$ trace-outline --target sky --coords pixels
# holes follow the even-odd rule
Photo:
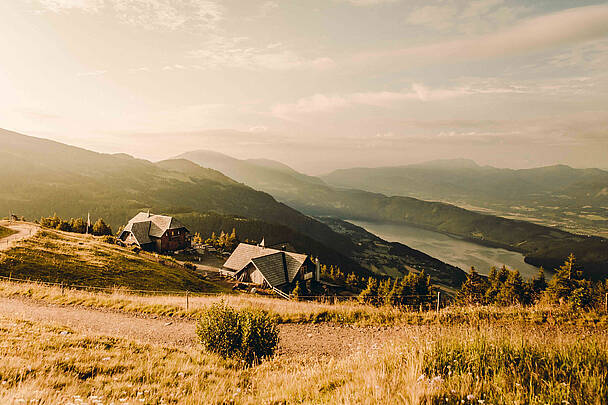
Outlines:
[[[467,158],[489,166],[522,168],[562,163],[578,167],[608,167],[608,3],[595,1],[532,0],[269,0],[0,0],[0,127],[108,153],[124,152],[145,159],[162,160],[193,149],[210,149],[240,158],[265,158],[278,160],[308,174],[321,174],[337,168],[401,165],[436,159]]]

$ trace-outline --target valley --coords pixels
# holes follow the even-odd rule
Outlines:
[[[537,275],[538,268],[526,263],[522,254],[504,249],[485,246],[460,239],[444,234],[414,227],[403,224],[387,223],[353,220],[348,220],[353,224],[361,227],[387,241],[398,242],[424,252],[444,262],[468,271],[472,265],[480,274],[488,275],[491,267],[499,267],[505,264],[509,269],[518,269],[524,278],[530,279]],[[551,269],[544,272],[548,276],[553,273]]]
[[[604,279],[608,273],[608,240],[597,235],[571,233],[558,228],[518,219],[492,215],[492,210],[486,210],[482,213],[444,202],[430,201],[396,195],[391,196],[359,189],[332,186],[322,179],[304,175],[277,163],[273,165],[256,161],[235,159],[229,156],[202,150],[183,154],[178,157],[191,160],[201,165],[214,168],[252,187],[269,193],[278,200],[308,215],[332,217],[351,220],[413,226],[421,229],[454,236],[464,241],[489,248],[502,249],[523,255],[526,264],[551,270],[559,266],[565,257],[573,253],[585,268],[588,275],[597,279]],[[509,201],[521,194],[523,200],[519,205],[524,206],[527,193],[531,193],[544,182],[550,182],[556,189],[565,170],[571,189],[584,186],[577,184],[577,178],[588,176],[601,183],[604,175],[602,171],[592,170],[581,173],[576,171],[568,177],[572,171],[559,167],[555,170],[542,168],[527,175],[536,181],[507,177],[495,199]],[[458,168],[464,163],[457,161],[440,164],[441,170],[451,182],[444,184],[440,182],[433,187],[439,190],[458,189],[461,176]],[[395,187],[423,187],[426,183],[434,184],[422,174],[413,176],[412,181],[382,175],[374,184],[386,184]],[[480,188],[501,180],[501,175],[494,179],[492,169],[482,182],[474,177],[470,182]],[[352,181],[358,181],[359,169],[353,169]],[[466,255],[461,255],[459,263],[467,262]],[[335,182],[335,177],[325,178]],[[465,170],[471,163],[465,162]],[[344,183],[346,187],[356,184]],[[431,164],[433,171],[437,164]]]

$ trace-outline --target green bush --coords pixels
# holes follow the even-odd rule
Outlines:
[[[197,325],[197,333],[205,349],[226,358],[237,358],[250,365],[273,354],[279,341],[277,324],[266,311],[250,309],[235,309],[222,302],[213,305],[204,311]]]

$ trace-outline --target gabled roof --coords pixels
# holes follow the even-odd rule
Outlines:
[[[144,222],[138,222],[132,223],[129,230],[133,235],[137,241],[139,245],[147,244],[152,242],[150,238],[149,239],[149,235],[150,221]]]
[[[283,252],[278,252],[250,260],[262,274],[269,284],[276,287],[287,283],[284,264],[284,256]]]
[[[244,243],[240,243],[232,254],[225,263],[223,267],[230,270],[238,273],[244,269],[252,262],[260,271],[271,285],[276,286],[287,283],[291,283],[302,266],[308,257],[306,254],[300,254],[291,252],[287,252],[261,246],[252,245]]]
[[[144,212],[140,212],[132,218],[124,228],[123,232],[131,232],[139,244],[142,245],[153,242],[152,241],[149,236],[160,238],[167,230],[174,229],[187,229],[182,223],[173,217],[161,215],[155,215]]]

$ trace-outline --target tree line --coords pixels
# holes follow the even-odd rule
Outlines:
[[[545,302],[553,304],[567,304],[575,308],[588,309],[602,302],[608,290],[608,280],[596,282],[586,279],[582,270],[577,266],[575,257],[572,253],[560,267],[550,281],[546,281],[543,268],[541,267],[537,276],[526,282],[517,270],[510,270],[503,266],[499,270],[492,268],[488,277],[482,277],[473,267],[455,298],[457,303],[467,305],[475,304],[484,305],[492,304],[497,305],[529,305],[539,302]]]
[[[56,213],[50,217],[42,217],[38,222],[41,226],[62,231],[85,234],[87,230],[87,221],[83,218],[72,218],[69,220],[60,218]],[[103,218],[98,218],[88,231],[95,236],[113,235],[111,227],[107,225]]]
[[[552,304],[566,304],[574,308],[587,309],[604,304],[604,300],[608,291],[608,280],[595,282],[587,279],[582,269],[577,265],[575,257],[572,253],[556,271],[552,279],[547,281],[542,266],[536,276],[530,280],[524,280],[519,271],[507,269],[505,265],[499,268],[492,267],[488,276],[481,275],[472,267],[460,289],[450,301],[458,305],[497,305],[501,306],[516,305],[531,305],[541,302]],[[411,272],[399,279],[370,277],[366,279],[352,274],[345,275],[338,266],[328,265],[320,265],[321,279],[339,284],[357,293],[359,302],[377,306],[387,305],[396,306],[411,306],[426,305],[435,301],[437,289],[432,286],[430,277],[423,270],[419,273]],[[300,295],[304,292],[302,286],[296,286],[295,293]]]

